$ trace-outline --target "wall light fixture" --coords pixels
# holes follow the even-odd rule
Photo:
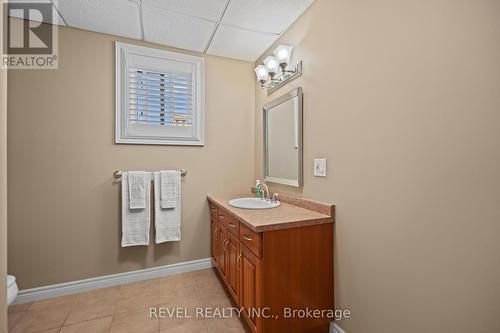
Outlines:
[[[256,76],[261,85],[262,88],[267,88],[268,94],[270,94],[279,88],[302,74],[302,61],[298,62],[295,66],[289,68],[290,59],[293,48],[292,46],[284,45],[279,45],[274,51],[274,56],[270,55],[263,60],[263,64],[258,65],[255,69]]]

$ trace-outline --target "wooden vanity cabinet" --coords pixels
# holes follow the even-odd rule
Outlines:
[[[239,305],[240,296],[239,279],[240,274],[239,272],[240,268],[239,263],[240,259],[240,242],[232,233],[228,232],[226,247],[227,251],[227,262],[226,277],[227,279],[226,284],[229,291],[236,303]]]
[[[327,310],[334,310],[333,277],[333,223],[327,223],[259,232],[255,231],[232,215],[225,209],[210,202],[212,230],[212,252],[213,262],[235,303],[244,310],[241,313],[252,333],[277,333],[328,332],[330,318],[284,318],[285,308],[300,310],[312,309]],[[214,209],[216,213],[216,220],[212,214]]]
[[[217,221],[217,227],[218,231],[216,243],[217,251],[218,256],[216,260],[216,266],[223,280],[226,280],[227,260],[227,251],[225,246],[227,239],[227,230]]]
[[[229,291],[238,305],[239,303],[239,272],[240,268],[239,263],[240,259],[240,244],[239,239],[224,226],[224,224],[212,219],[211,223],[212,229],[212,241],[211,245],[212,251],[212,257],[214,264],[222,278],[225,281]]]
[[[258,257],[261,257],[262,249],[262,233],[258,233],[253,231],[248,227],[242,224],[240,226],[240,231],[239,236],[241,243]]]
[[[218,224],[216,219],[211,219],[211,255],[214,262],[214,265],[218,260]]]
[[[262,320],[254,310],[255,309],[262,309],[262,292],[261,288],[262,274],[262,261],[258,258],[247,248],[243,245],[240,246],[240,263],[241,265],[239,278],[240,294],[240,302],[239,306],[245,310],[241,312],[252,332],[262,332]]]
[[[241,242],[239,237],[230,232],[221,221],[213,221],[214,229],[218,229],[218,232],[214,232],[211,245],[220,250],[215,250],[215,255],[212,259],[218,271],[234,301],[239,307],[246,309],[242,313],[252,332],[263,332],[256,329],[261,326],[260,319],[255,315],[254,310],[261,308],[261,295],[260,282],[262,278],[261,273],[262,262],[256,255]]]

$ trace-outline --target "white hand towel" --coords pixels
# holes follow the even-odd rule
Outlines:
[[[180,174],[180,172],[176,170],[172,170],[166,171],[162,170],[160,173],[160,189],[161,209],[167,209],[176,208],[177,198],[177,189],[178,185],[177,180]]]
[[[161,177],[160,172],[155,172],[154,175],[155,197],[155,240],[156,244],[169,241],[179,241],[181,237],[181,229],[180,231],[181,223],[181,176],[179,171],[175,177],[176,189],[176,193],[175,208],[165,209],[161,208]]]
[[[122,247],[141,245],[149,245],[150,214],[150,201],[151,173],[145,173],[145,208],[139,209],[130,209],[129,189],[128,186],[129,174],[125,171],[122,175],[122,241],[121,243]]]
[[[130,209],[142,209],[146,208],[146,186],[147,188],[146,180],[146,176],[151,174],[141,171],[128,171],[128,179],[129,197]],[[148,178],[148,183],[150,186],[150,178]]]

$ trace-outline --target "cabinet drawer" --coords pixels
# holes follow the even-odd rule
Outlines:
[[[212,203],[210,202],[209,201],[209,206],[211,218],[213,219],[217,219],[218,213],[217,214],[218,208],[218,207]]]
[[[219,220],[227,229],[230,232],[238,238],[239,236],[239,230],[240,224],[238,220],[224,210],[220,208],[218,213],[219,215]]]
[[[256,256],[260,257],[261,255],[262,239],[261,240],[262,234],[253,231],[249,228],[243,224],[240,224],[239,235],[240,242],[253,252]]]

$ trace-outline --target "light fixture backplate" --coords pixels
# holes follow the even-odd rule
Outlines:
[[[296,65],[286,70],[292,73],[285,77],[285,73],[280,77],[278,81],[270,82],[267,89],[267,94],[269,95],[275,91],[289,82],[302,75],[302,61],[299,61]]]

